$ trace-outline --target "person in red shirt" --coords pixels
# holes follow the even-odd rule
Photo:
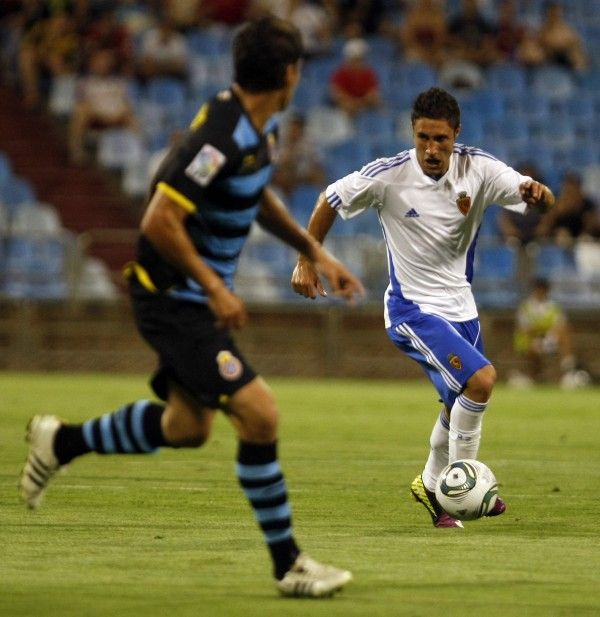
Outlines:
[[[362,39],[350,39],[343,48],[344,63],[332,73],[330,80],[330,96],[335,105],[353,117],[363,110],[379,107],[381,100],[378,76],[374,69],[367,63],[366,58],[368,51],[368,44]]]

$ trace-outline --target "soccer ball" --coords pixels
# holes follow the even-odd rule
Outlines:
[[[498,488],[496,479],[490,468],[480,461],[472,459],[461,459],[450,464],[443,469],[436,484],[435,494],[439,504],[445,512],[454,518],[461,520],[474,520],[486,515],[494,506],[497,498]]]

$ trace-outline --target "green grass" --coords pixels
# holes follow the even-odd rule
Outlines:
[[[225,419],[219,417],[212,440],[201,450],[164,451],[147,457],[84,457],[54,480],[42,509],[32,514],[17,501],[16,482],[26,451],[22,433],[29,416],[42,409],[78,421],[149,394],[143,377],[96,375],[34,375],[0,374],[2,417],[0,440],[0,613],[1,617],[250,616],[418,616],[441,615],[564,616],[600,614],[600,447],[599,390],[565,392],[549,387],[520,393],[498,387],[486,416],[481,457],[496,473],[509,508],[505,516],[467,523],[465,531],[433,529],[424,510],[409,498],[408,484],[421,469],[427,453],[427,439],[439,406],[431,388],[426,382],[388,382],[271,380],[282,411],[281,459],[288,479],[299,542],[311,555],[353,570],[356,579],[340,596],[322,601],[281,599],[273,588],[268,557],[250,510],[234,478],[235,435]]]

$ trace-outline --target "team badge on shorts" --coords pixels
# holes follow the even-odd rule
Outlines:
[[[216,359],[219,373],[223,379],[230,381],[236,380],[242,375],[243,369],[241,361],[228,350],[222,350],[217,355]]]
[[[459,210],[465,217],[470,210],[471,204],[471,200],[470,196],[468,196],[466,191],[462,191],[458,193],[458,198],[456,199],[456,203]]]
[[[463,366],[461,360],[457,355],[450,353],[447,358],[449,363],[454,369],[461,370]]]

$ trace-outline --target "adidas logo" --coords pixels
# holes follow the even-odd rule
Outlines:
[[[405,218],[415,218],[420,217],[419,213],[413,208],[412,208],[405,214]]]

